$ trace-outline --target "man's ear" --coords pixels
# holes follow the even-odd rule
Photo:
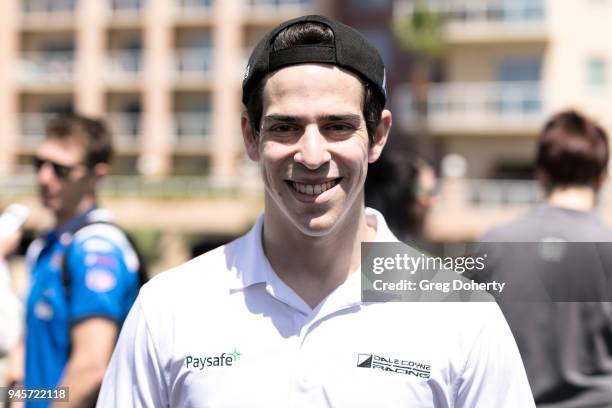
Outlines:
[[[97,163],[93,168],[91,172],[95,179],[101,179],[105,177],[109,174],[109,165],[106,163]]]
[[[241,127],[243,139],[248,157],[254,161],[259,161],[259,156],[257,135],[254,131],[251,125],[247,111],[243,111],[241,115]]]
[[[368,162],[371,163],[377,161],[380,156],[387,141],[388,137],[392,124],[392,114],[388,109],[383,110],[381,115],[381,119],[378,126],[376,130],[375,136],[373,141],[369,148],[368,157]]]
[[[550,183],[550,178],[542,168],[538,167],[535,170],[535,176],[538,183],[546,189],[549,187]]]

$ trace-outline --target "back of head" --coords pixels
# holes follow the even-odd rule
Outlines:
[[[107,164],[111,161],[113,154],[112,137],[104,122],[100,120],[77,114],[61,114],[48,122],[46,129],[46,134],[48,139],[73,140],[84,145],[85,151],[85,163],[89,168],[93,168],[97,164],[102,163]]]
[[[555,115],[546,123],[539,139],[536,161],[537,170],[544,174],[546,181],[546,186],[549,190],[560,187],[579,186],[588,186],[598,189],[602,175],[606,170],[609,157],[607,135],[602,128],[586,117],[574,111],[565,111]]]

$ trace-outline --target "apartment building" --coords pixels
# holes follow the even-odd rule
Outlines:
[[[241,78],[249,52],[261,35],[283,20],[319,10],[317,0],[1,0],[0,5],[0,112],[0,175],[17,172],[29,162],[29,157],[41,139],[47,119],[54,114],[73,110],[107,118],[115,136],[118,153],[114,173],[156,175],[209,175],[221,181],[236,175],[240,167],[242,152],[239,124]]]
[[[442,144],[444,153],[458,153],[467,160],[466,176],[472,178],[527,178],[531,176],[534,138],[546,118],[558,110],[573,107],[592,115],[612,132],[612,93],[611,82],[612,47],[609,41],[612,36],[612,27],[609,23],[612,12],[612,2],[603,0],[425,0],[428,9],[445,17],[444,36],[447,48],[443,58],[444,82],[432,83],[427,92],[428,133]],[[407,85],[396,93],[398,105],[402,107],[402,125],[408,132],[414,120],[410,90]],[[395,18],[401,18],[412,11],[415,3],[411,0],[397,0],[394,9]]]
[[[533,163],[536,137],[546,119],[562,109],[575,108],[593,117],[612,133],[612,47],[608,40],[612,35],[612,26],[608,23],[612,13],[612,2],[603,0],[422,0],[428,10],[444,17],[443,36],[446,49],[441,60],[442,76],[427,87],[425,128],[427,136],[438,148],[439,159],[452,158],[443,161],[441,190],[429,219],[427,231],[430,238],[437,241],[471,241],[491,226],[514,218],[542,200],[542,192],[533,180]],[[419,119],[416,114],[414,94],[408,82],[395,87],[393,96],[396,123],[406,132],[414,132]],[[414,11],[416,0],[394,0],[393,18],[404,18]],[[612,203],[611,189],[606,185],[599,203],[602,217],[612,224],[609,208]]]

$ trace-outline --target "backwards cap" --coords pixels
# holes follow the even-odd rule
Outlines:
[[[356,73],[373,85],[375,90],[386,100],[386,74],[384,64],[377,50],[357,30],[332,19],[317,15],[309,15],[287,21],[278,26],[270,32],[257,44],[250,57],[245,72],[242,86],[243,92],[242,102],[246,105],[250,96],[260,81],[264,79],[266,75],[287,66],[305,63],[323,63],[332,64]],[[275,51],[272,50],[272,44],[277,35],[287,27],[303,22],[313,22],[322,24],[330,28],[334,35],[333,45],[306,44]]]

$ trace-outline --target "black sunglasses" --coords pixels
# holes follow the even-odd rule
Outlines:
[[[43,166],[48,163],[52,166],[54,173],[59,179],[67,179],[72,171],[78,166],[69,166],[63,165],[47,159],[43,159],[37,156],[33,156],[32,161],[37,173],[38,173]]]

